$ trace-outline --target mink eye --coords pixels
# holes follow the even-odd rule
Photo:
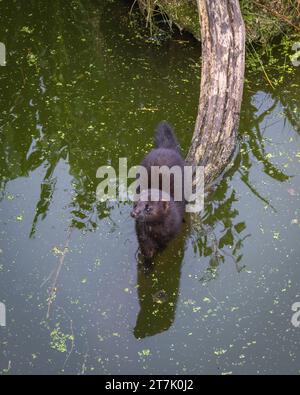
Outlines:
[[[145,211],[148,213],[150,213],[152,209],[151,206],[150,207],[147,203],[145,206]]]

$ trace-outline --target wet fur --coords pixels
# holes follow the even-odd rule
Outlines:
[[[135,203],[131,215],[136,221],[136,232],[141,252],[144,257],[151,258],[159,251],[165,248],[170,241],[179,233],[183,220],[185,208],[185,201],[174,201],[174,179],[172,174],[170,178],[170,201],[166,201],[160,196],[159,201],[151,201],[151,190],[153,190],[151,184],[151,166],[166,166],[171,167],[176,166],[180,166],[183,171],[184,161],[181,156],[179,145],[172,129],[168,124],[164,122],[159,125],[157,129],[155,138],[156,148],[151,151],[145,157],[141,163],[147,170],[148,174],[148,185],[149,189],[144,192],[148,195],[145,201],[140,200]],[[162,183],[160,179],[159,190],[162,191]],[[183,179],[182,181],[182,192],[183,190]]]

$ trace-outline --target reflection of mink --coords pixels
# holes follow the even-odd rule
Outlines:
[[[144,159],[141,164],[147,169],[148,175],[148,188],[142,191],[139,199],[134,205],[131,215],[136,221],[136,231],[139,244],[142,255],[148,258],[152,258],[156,252],[164,248],[171,239],[173,239],[180,230],[183,219],[185,204],[184,197],[179,201],[174,201],[174,178],[172,173],[170,179],[170,187],[169,191],[163,191],[162,188],[161,178],[159,184],[159,190],[152,187],[150,174],[152,166],[166,166],[170,168],[174,166],[179,166],[182,170],[182,177],[183,173],[184,162],[180,154],[180,149],[176,139],[170,126],[166,123],[162,123],[158,126],[155,138],[156,148],[151,151]],[[183,193],[183,176],[180,187]]]
[[[165,166],[169,168],[176,166],[180,168],[183,176],[184,161],[181,156],[180,149],[179,145],[172,129],[170,125],[165,122],[161,122],[158,126],[156,131],[155,138],[155,144],[156,148],[150,151],[145,157],[140,165],[146,168],[148,173],[148,188],[157,188],[162,190],[162,179],[160,174],[159,181],[159,185],[152,185],[151,176],[151,167],[155,166],[160,167]],[[171,174],[170,179],[169,191],[165,191],[170,193],[171,197],[174,198],[174,176],[175,175]],[[183,195],[183,177],[179,185],[176,185],[176,187],[181,189]]]

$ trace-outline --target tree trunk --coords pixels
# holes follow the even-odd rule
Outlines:
[[[231,158],[236,146],[236,141],[243,90],[245,58],[245,30],[238,0],[197,0],[200,20],[202,45],[202,68],[200,94],[200,98],[196,123],[191,145],[187,157],[188,164],[205,166],[205,186],[209,185],[213,180],[221,174]]]

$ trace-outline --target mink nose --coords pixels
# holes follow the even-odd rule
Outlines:
[[[130,214],[132,218],[136,218],[138,214],[137,212],[133,210],[133,212],[132,210]]]

